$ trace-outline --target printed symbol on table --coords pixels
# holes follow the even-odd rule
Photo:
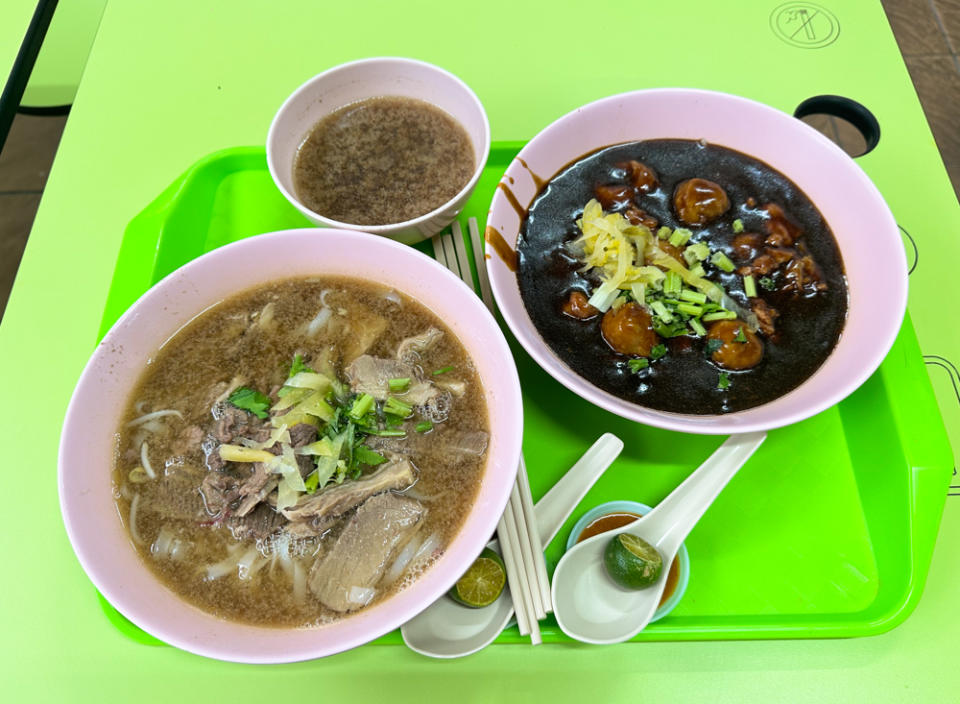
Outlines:
[[[801,48],[821,48],[832,44],[838,37],[840,30],[839,20],[828,9],[811,2],[789,2],[777,7],[770,16],[770,26],[774,33],[783,41],[793,46]]]
[[[907,255],[909,268],[908,271],[908,275],[913,273],[916,268],[917,268],[919,256],[918,248],[915,241],[906,229],[902,226],[898,224],[898,227],[902,234]]]

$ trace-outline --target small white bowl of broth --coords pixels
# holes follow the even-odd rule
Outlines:
[[[461,211],[477,183],[490,151],[490,127],[484,108],[474,92],[456,76],[431,64],[407,58],[371,58],[348,63],[330,69],[305,82],[284,102],[274,118],[267,136],[267,161],[272,178],[283,195],[312,222],[322,227],[358,230],[413,244],[442,231]]]

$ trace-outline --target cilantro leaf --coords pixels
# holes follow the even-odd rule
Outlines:
[[[628,366],[632,372],[637,373],[640,371],[649,367],[649,360],[646,358],[635,358],[628,361]]]
[[[746,336],[742,327],[736,329],[738,330],[733,340],[739,343],[746,343],[748,340]]]
[[[233,406],[250,412],[262,419],[266,419],[270,416],[267,411],[270,406],[270,401],[267,396],[255,390],[248,387],[240,387],[229,396],[228,401]]]
[[[711,338],[707,340],[705,347],[705,356],[711,356],[715,352],[722,347],[723,343],[720,339],[715,338]]]
[[[730,387],[731,383],[728,372],[720,372],[719,375],[717,387],[720,390],[725,390]]]
[[[662,344],[658,344],[653,347],[650,352],[650,358],[654,360],[660,359],[666,355],[667,351],[666,347]]]
[[[358,444],[353,449],[353,458],[356,463],[374,466],[384,463],[387,459],[382,455],[363,444]]]

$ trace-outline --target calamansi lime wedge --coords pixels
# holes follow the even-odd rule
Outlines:
[[[492,604],[503,591],[506,580],[506,576],[504,564],[500,556],[490,548],[485,548],[478,558],[468,570],[457,582],[448,594],[459,603],[472,608],[480,608]]]
[[[627,533],[622,533],[610,540],[604,552],[604,563],[610,577],[618,584],[628,589],[640,589],[648,587],[655,583],[664,568],[662,558],[657,549],[641,538]]]

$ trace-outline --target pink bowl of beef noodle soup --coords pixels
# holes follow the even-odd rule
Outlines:
[[[362,233],[313,229],[278,232],[245,239],[202,256],[163,279],[139,299],[104,337],[82,374],[67,412],[59,454],[59,492],[66,529],[83,568],[108,601],[136,625],[169,644],[200,655],[239,662],[272,663],[318,658],[354,647],[391,631],[443,595],[470,565],[490,537],[508,499],[520,454],[522,412],[517,371],[500,329],[474,293],[435,261],[404,245]]]

